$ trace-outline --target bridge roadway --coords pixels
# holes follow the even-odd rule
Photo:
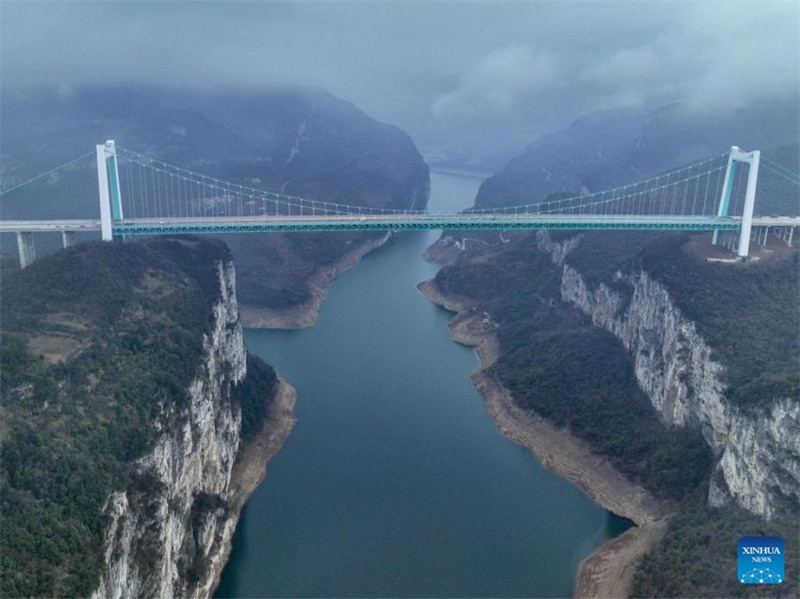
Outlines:
[[[485,214],[421,213],[389,215],[328,215],[228,217],[221,216],[209,217],[150,219],[124,219],[113,223],[112,229],[115,235],[209,234],[273,232],[287,231],[394,230],[463,229],[469,230],[492,229],[661,230],[738,230],[742,224],[739,217],[681,216],[660,215],[644,216],[610,215],[573,215]],[[0,220],[0,233],[33,232],[81,232],[100,231],[100,219],[74,219],[70,220]],[[782,216],[753,216],[753,227],[800,227],[800,217]]]

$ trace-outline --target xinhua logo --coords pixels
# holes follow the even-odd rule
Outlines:
[[[744,537],[738,540],[738,572],[737,576],[740,583],[749,584],[779,584],[785,581],[784,557],[785,549],[784,541],[779,537]]]

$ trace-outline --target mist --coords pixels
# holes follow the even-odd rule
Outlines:
[[[48,85],[66,92],[83,83],[159,86],[211,90],[233,87],[315,86],[351,101],[376,118],[402,126],[430,149],[497,137],[519,144],[591,110],[621,107],[647,109],[674,102],[691,112],[718,114],[761,104],[797,102],[800,44],[798,4],[782,2],[735,3],[699,2],[530,2],[109,2],[4,2],[1,7],[0,44],[3,87],[9,89]]]

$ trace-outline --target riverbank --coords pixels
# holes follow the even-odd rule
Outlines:
[[[307,302],[283,309],[272,308],[254,305],[240,304],[239,308],[242,325],[246,328],[265,329],[299,329],[311,327],[316,323],[323,303],[334,280],[341,274],[357,265],[366,254],[384,245],[391,238],[391,233],[387,232],[383,237],[360,245],[349,252],[333,264],[319,268],[316,273],[309,278],[308,283],[310,289],[311,297]]]
[[[449,298],[440,293],[433,279],[418,285],[419,291],[432,302],[457,314],[447,325],[455,342],[475,348],[480,361],[480,368],[472,374],[472,380],[485,401],[487,410],[498,428],[507,438],[529,449],[543,466],[577,485],[604,508],[633,521],[637,526],[606,543],[581,564],[574,595],[579,598],[627,596],[636,564],[662,537],[666,528],[667,509],[643,488],[633,484],[613,467],[608,461],[594,453],[585,441],[535,415],[521,409],[513,403],[510,393],[489,371],[499,356],[498,342],[491,322],[466,301]]]
[[[296,421],[293,413],[296,402],[296,392],[293,386],[280,376],[269,400],[270,408],[261,430],[249,441],[242,444],[231,472],[230,483],[230,498],[228,504],[230,515],[226,524],[226,540],[221,551],[215,558],[210,566],[214,570],[206,597],[212,597],[219,583],[222,572],[229,559],[232,546],[233,532],[236,528],[242,509],[249,498],[266,476],[266,467],[284,445]]]
[[[484,180],[496,174],[488,171],[472,169],[464,167],[452,167],[434,164],[429,164],[431,172],[439,173],[449,175],[453,175],[461,177],[467,177],[477,179]]]

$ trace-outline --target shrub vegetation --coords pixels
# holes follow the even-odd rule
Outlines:
[[[492,315],[502,352],[493,369],[520,407],[536,412],[587,440],[595,451],[607,457],[622,472],[677,507],[664,540],[641,564],[634,579],[633,594],[638,597],[798,596],[797,583],[766,589],[746,588],[735,581],[736,539],[749,534],[774,534],[785,538],[791,553],[786,557],[790,580],[797,581],[797,524],[779,519],[770,523],[739,508],[707,508],[707,495],[714,459],[699,430],[665,425],[635,381],[631,359],[619,340],[608,332],[593,326],[582,312],[560,300],[561,270],[537,246],[535,235],[525,235],[498,249],[466,251],[454,265],[442,269],[435,280],[442,291]],[[640,267],[666,286],[674,302],[696,325],[713,350],[715,358],[726,367],[727,398],[746,409],[763,407],[778,397],[799,397],[798,378],[800,315],[797,302],[799,261],[796,255],[749,265],[709,264],[683,251],[687,236],[603,232],[583,235],[579,247],[566,257],[569,264],[579,270],[590,288],[603,283],[629,297],[631,288],[614,277]],[[560,233],[559,242],[575,234]]]
[[[165,239],[131,243],[85,243],[45,258],[3,280],[2,311],[3,332],[0,338],[0,384],[2,391],[0,427],[0,596],[88,596],[99,583],[107,522],[102,510],[110,491],[125,490],[145,502],[159,491],[161,482],[133,471],[130,463],[150,449],[158,434],[153,421],[166,408],[183,406],[188,401],[187,388],[198,372],[203,354],[203,338],[213,320],[213,306],[220,293],[216,262],[230,258],[222,242]],[[246,378],[231,395],[243,403],[247,432],[257,428],[266,409],[257,405],[269,396],[276,377],[271,368],[251,358],[255,379]],[[51,347],[49,362],[31,348]],[[153,547],[150,558],[158,555],[159,547]],[[51,352],[64,352],[59,361]]]

